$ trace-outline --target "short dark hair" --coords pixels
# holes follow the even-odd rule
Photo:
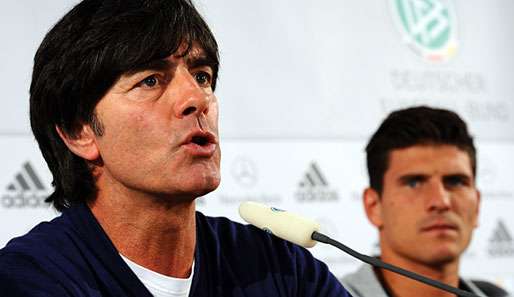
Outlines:
[[[383,179],[389,165],[389,158],[391,151],[417,145],[453,145],[466,152],[470,158],[473,175],[476,176],[476,150],[474,145],[472,136],[468,133],[467,125],[456,113],[449,110],[432,108],[425,106],[418,106],[395,111],[389,114],[371,138],[366,148],[367,158],[367,166],[369,177],[370,187],[381,194],[383,189]]]
[[[178,51],[181,46],[188,45],[183,54],[187,54],[194,44],[202,48],[213,69],[213,90],[215,86],[219,63],[218,46],[211,31],[190,0],[83,0],[70,11],[48,32],[35,55],[32,79],[30,90],[30,117],[32,130],[53,176],[54,192],[47,198],[46,202],[53,202],[55,209],[62,210],[75,204],[93,199],[97,190],[91,170],[91,164],[71,152],[66,146],[56,131],[56,127],[71,137],[75,137],[82,124],[90,124],[95,132],[101,134],[101,125],[98,121],[94,112],[96,105],[122,74],[138,69],[152,61],[164,59]]]

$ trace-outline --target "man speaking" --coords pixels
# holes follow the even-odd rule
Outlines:
[[[254,227],[244,226],[222,218],[211,218],[195,211],[195,199],[216,189],[220,181],[220,153],[218,133],[218,102],[214,93],[219,65],[217,44],[210,30],[189,0],[84,0],[67,13],[48,33],[36,53],[30,92],[30,116],[32,130],[53,176],[54,193],[47,199],[63,214],[50,222],[40,224],[24,236],[12,240],[0,252],[0,291],[3,296],[315,296],[349,296],[326,266],[304,249],[271,236]]]

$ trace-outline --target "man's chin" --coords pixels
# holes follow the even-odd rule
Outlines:
[[[197,198],[208,194],[217,189],[220,183],[220,179],[215,177],[210,178],[206,178],[196,179],[192,178],[184,181],[178,185],[169,185],[163,189],[162,188],[157,191],[149,191],[157,197],[161,197],[167,200],[171,199],[173,201],[188,202],[192,202]]]
[[[212,192],[217,189],[217,186],[212,186],[214,187],[209,187],[197,192],[195,195],[195,199],[199,197],[205,196],[206,195]]]
[[[452,263],[459,260],[460,255],[461,254],[454,249],[456,248],[450,248],[444,247],[446,248],[442,248],[434,250],[433,250],[431,255],[427,261],[431,266],[438,266],[436,267],[444,266],[450,263]]]
[[[212,192],[217,189],[220,183],[220,181],[219,177],[215,177],[213,176],[211,177],[206,177],[201,183],[201,184],[193,186],[192,192],[193,191],[194,192],[196,197],[195,198],[206,195]]]

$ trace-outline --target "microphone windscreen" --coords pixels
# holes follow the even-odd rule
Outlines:
[[[239,214],[245,221],[276,236],[304,247],[313,247],[316,243],[316,241],[312,240],[311,236],[314,231],[319,231],[320,225],[315,221],[286,211],[271,207],[266,206],[262,204],[254,202],[242,202],[239,208]]]

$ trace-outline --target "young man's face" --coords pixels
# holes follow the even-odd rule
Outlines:
[[[368,189],[365,195],[366,212],[373,224],[379,228],[381,249],[382,256],[389,260],[413,262],[431,266],[436,266],[457,260],[468,245],[474,228],[476,227],[479,203],[479,193],[476,188],[470,160],[467,153],[451,145],[416,145],[408,148],[393,150],[389,156],[389,166],[383,178],[383,193],[378,197],[377,193]]]
[[[97,104],[95,111],[104,129],[103,135],[94,137],[102,161],[100,191],[105,187],[115,187],[119,189],[179,198],[191,199],[205,194],[215,189],[220,183],[220,153],[218,133],[218,103],[212,89],[213,70],[204,58],[203,51],[196,46],[185,56],[173,55],[162,61],[143,70],[123,75]]]

